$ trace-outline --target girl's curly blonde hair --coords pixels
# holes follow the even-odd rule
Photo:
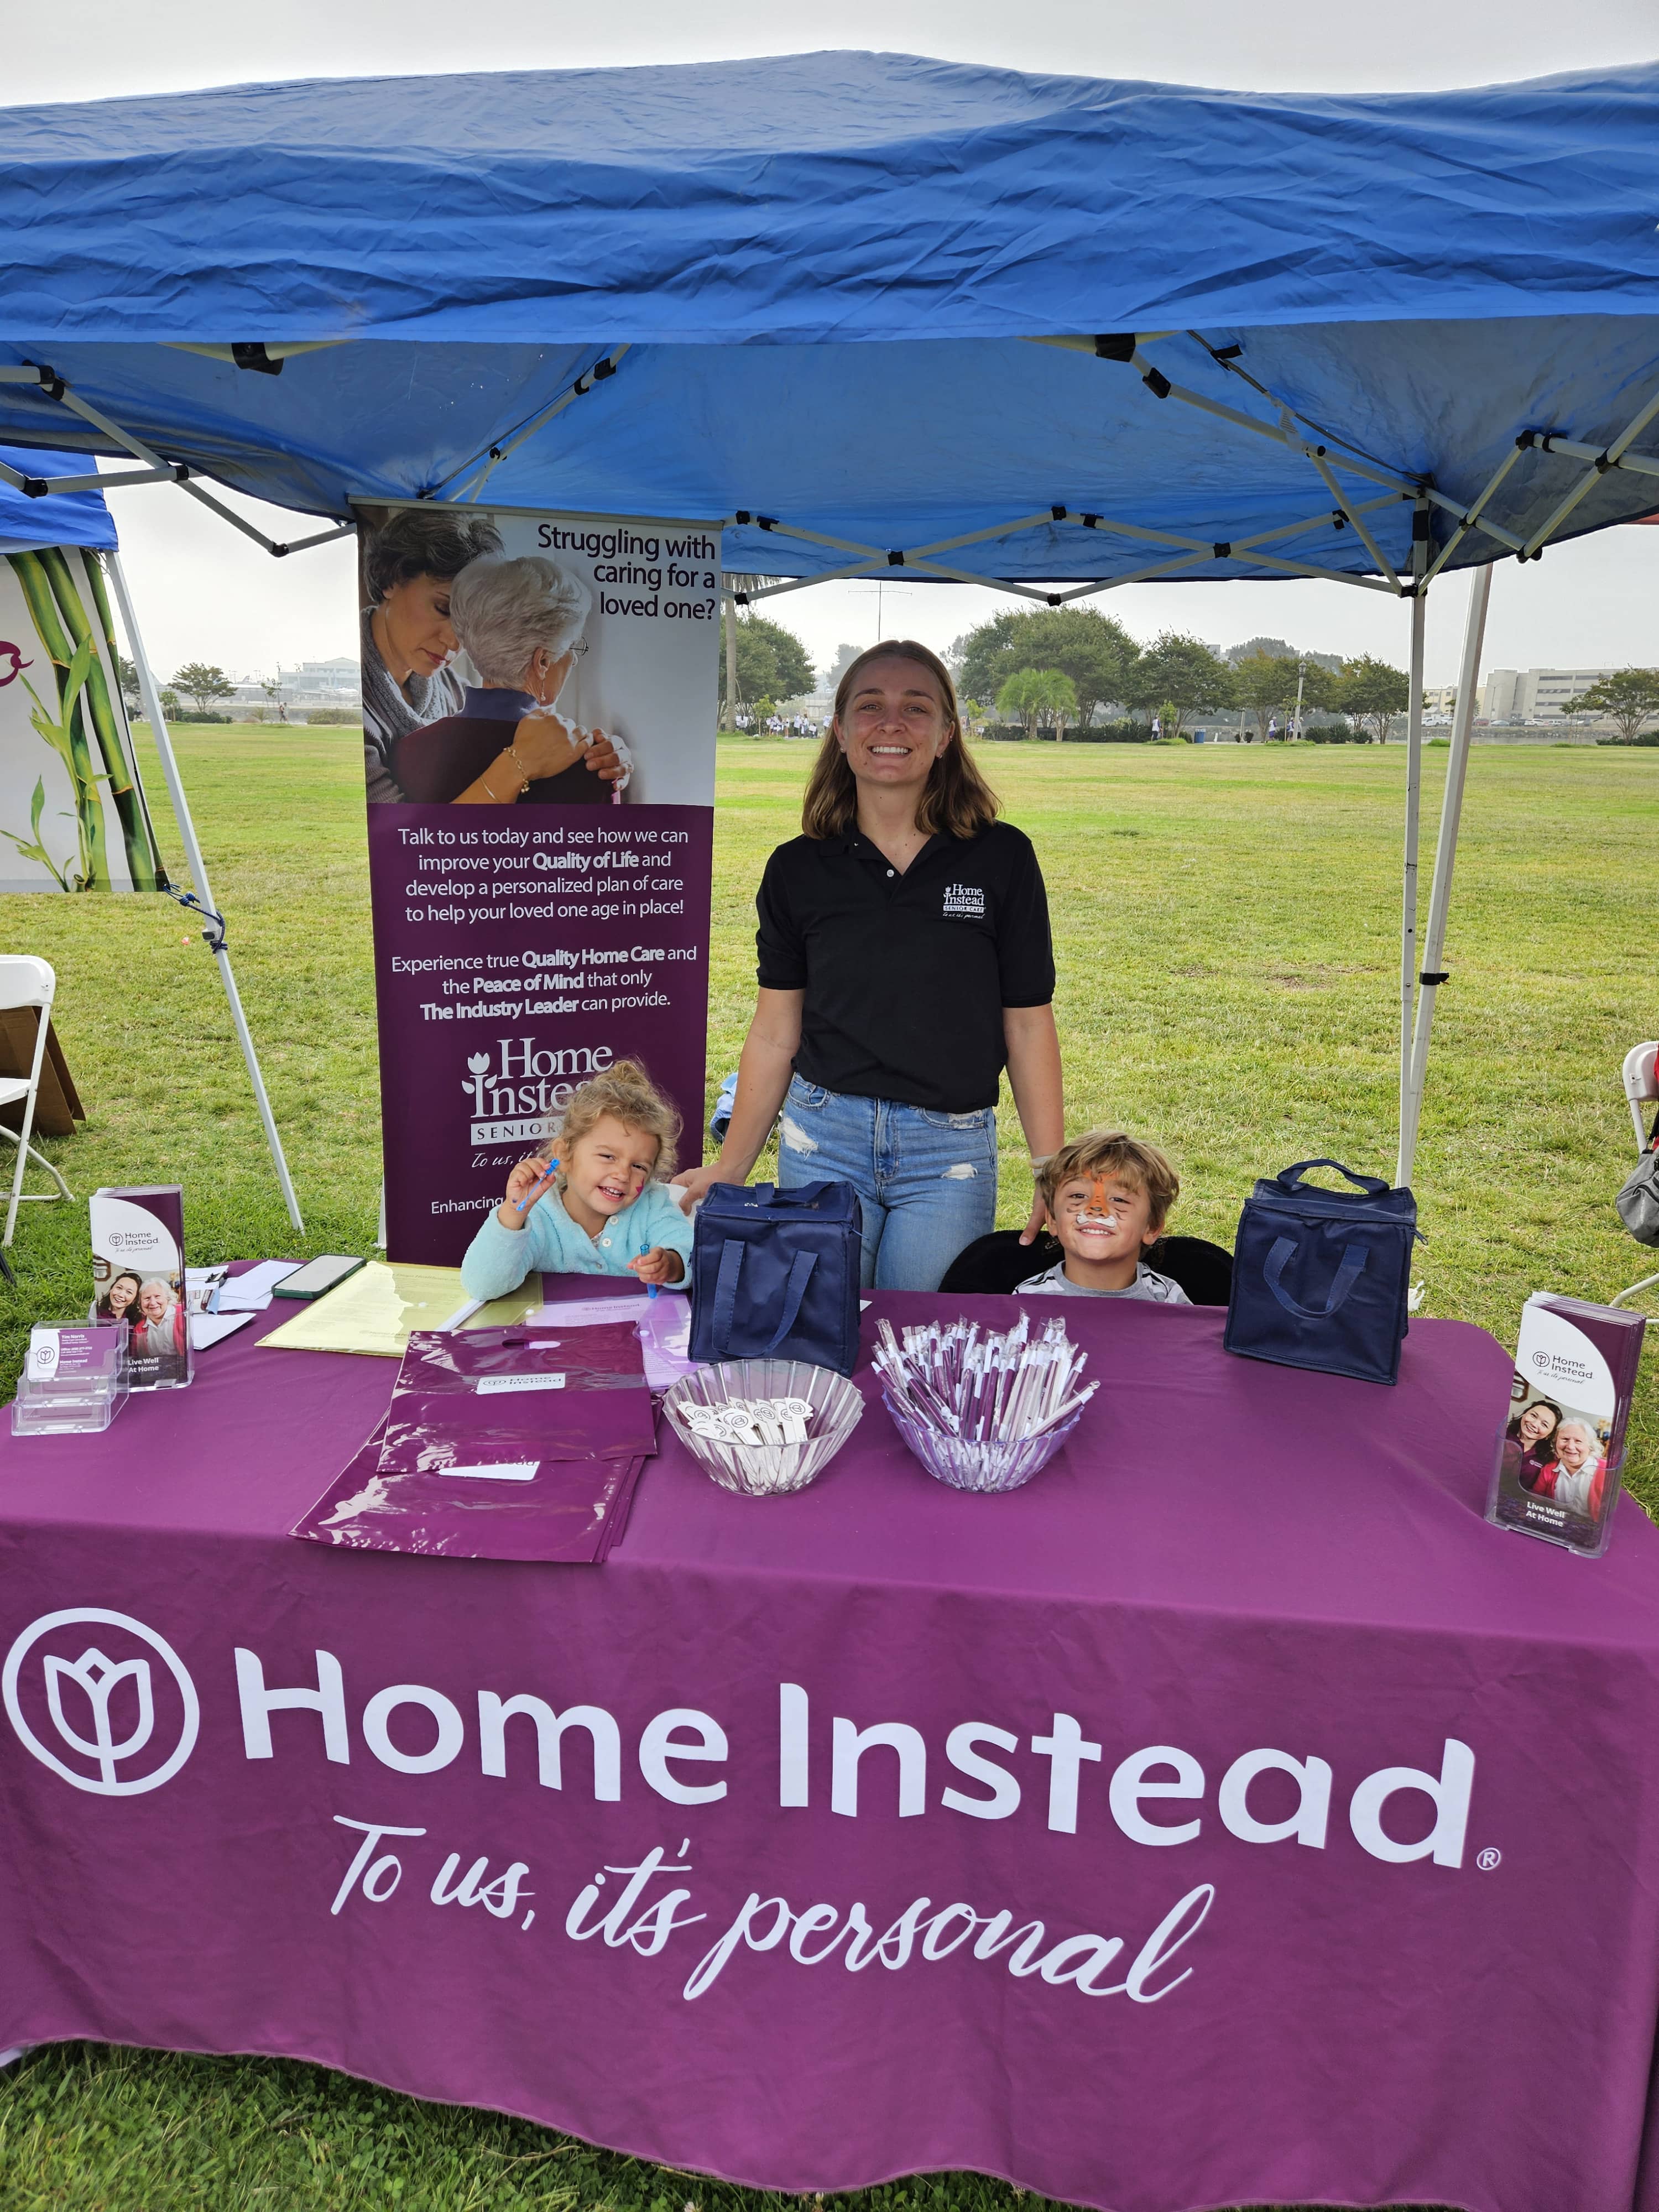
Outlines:
[[[665,1180],[673,1173],[683,1119],[675,1107],[655,1088],[641,1062],[624,1059],[580,1085],[570,1100],[552,1148],[562,1160],[568,1148],[592,1130],[603,1117],[611,1115],[627,1128],[657,1137],[659,1145],[652,1179]],[[566,1179],[562,1172],[559,1181],[562,1188]]]

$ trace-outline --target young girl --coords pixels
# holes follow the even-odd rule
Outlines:
[[[683,1285],[692,1247],[692,1226],[665,1188],[665,1178],[672,1172],[681,1118],[635,1062],[623,1060],[582,1085],[570,1101],[558,1138],[516,1164],[508,1177],[505,1200],[480,1227],[461,1264],[468,1296],[488,1300],[517,1288],[532,1270],[557,1273],[634,1274],[645,1285]],[[556,1183],[544,1182],[550,1157],[560,1163]]]

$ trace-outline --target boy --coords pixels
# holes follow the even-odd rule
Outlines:
[[[1057,1265],[1018,1285],[1021,1294],[1114,1297],[1176,1304],[1190,1303],[1176,1283],[1145,1265],[1141,1254],[1161,1235],[1168,1212],[1179,1193],[1179,1178],[1160,1150],[1121,1133],[1095,1131],[1064,1146],[1042,1164],[1036,1183],[1052,1230],[1062,1246],[1063,1258]]]

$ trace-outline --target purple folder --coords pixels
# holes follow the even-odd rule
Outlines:
[[[643,1460],[622,1458],[541,1461],[530,1480],[491,1481],[457,1476],[442,1470],[399,1474],[380,1473],[382,1425],[290,1530],[293,1536],[324,1545],[428,1556],[540,1562],[600,1564],[622,1534]]]
[[[528,1480],[544,1462],[634,1459],[655,1453],[654,1419],[639,1337],[629,1322],[568,1328],[526,1324],[461,1333],[413,1332],[407,1341],[388,1417],[376,1472],[386,1475],[483,1468],[499,1471],[478,1480]]]

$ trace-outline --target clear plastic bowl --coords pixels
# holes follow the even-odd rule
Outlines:
[[[884,1400],[902,1439],[927,1471],[945,1484],[960,1491],[984,1493],[1006,1492],[1021,1487],[1041,1471],[1079,1425],[1082,1409],[1058,1427],[1035,1438],[980,1442],[961,1439],[917,1424],[901,1415],[884,1392]]]
[[[861,1395],[846,1378],[829,1369],[789,1360],[757,1358],[706,1366],[675,1382],[663,1399],[663,1409],[676,1434],[719,1486],[739,1495],[762,1497],[787,1494],[804,1489],[819,1475],[851,1435],[865,1408]],[[679,1411],[688,1402],[720,1406],[732,1400],[793,1397],[808,1401],[813,1408],[805,1443],[757,1446],[720,1443],[692,1432]]]

